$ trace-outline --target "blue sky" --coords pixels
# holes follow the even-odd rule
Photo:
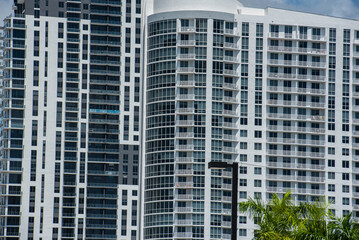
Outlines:
[[[11,11],[13,0],[0,0],[0,20],[1,24],[0,25],[3,25],[2,22],[3,19],[11,13]]]
[[[268,6],[272,7],[288,9],[308,12],[348,18],[359,19],[359,0],[240,0],[245,6],[249,7],[253,7],[264,8]],[[0,19],[2,19],[6,16],[11,12],[11,7],[13,0],[0,0]],[[217,0],[220,1],[227,1],[225,0]]]
[[[264,8],[268,6],[273,7],[301,11],[314,13],[347,18],[359,19],[359,0],[239,0],[246,6],[251,7],[255,7]]]

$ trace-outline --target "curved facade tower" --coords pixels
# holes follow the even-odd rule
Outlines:
[[[240,162],[238,196],[240,201],[255,197],[269,199],[273,193],[282,194],[291,189],[295,201],[315,201],[324,196],[333,203],[332,208],[337,215],[345,215],[352,211],[355,217],[359,217],[359,134],[359,34],[358,21],[270,8],[264,9],[246,8],[236,1],[198,0],[155,0],[147,2],[144,48],[145,115],[144,164],[143,239],[231,239],[231,171],[209,170],[207,164],[211,161]],[[238,217],[238,235],[240,239],[251,239],[255,226],[245,214]]]
[[[148,19],[147,43],[146,112],[146,128],[144,200],[144,239],[202,239],[210,235],[216,238],[230,238],[231,188],[231,173],[207,170],[207,164],[210,160],[232,162],[238,160],[238,142],[236,137],[238,132],[239,88],[239,37],[236,23],[233,14],[211,11],[180,11],[168,14],[167,10],[177,7],[175,1],[155,1],[155,8],[167,12],[151,15]],[[235,0],[227,10],[234,9],[240,5]],[[209,207],[217,214],[210,214]],[[211,3],[205,0],[206,5]],[[191,2],[191,7],[195,8]]]

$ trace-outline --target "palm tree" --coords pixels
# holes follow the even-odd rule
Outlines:
[[[312,203],[302,203],[296,206],[289,191],[281,199],[277,194],[273,194],[272,198],[267,204],[259,199],[253,199],[249,198],[248,201],[240,203],[239,208],[242,213],[246,213],[258,224],[258,228],[254,232],[254,240],[329,240],[359,240],[359,224],[355,222],[351,214],[341,218],[335,217],[329,210],[329,204],[324,203],[324,201],[320,201]]]
[[[359,225],[356,221],[355,223],[353,216],[352,218],[352,213],[349,214],[341,218],[332,216],[330,217],[330,221],[328,224],[328,232],[330,233],[330,237],[329,240],[338,240],[338,239],[342,240],[346,240],[359,239]]]
[[[327,222],[328,214],[328,204],[321,202],[317,202],[313,203],[302,203],[301,206],[302,210],[300,218],[296,227],[294,231],[295,239],[302,240],[328,240]]]
[[[258,199],[250,199],[246,202],[240,203],[240,211],[243,212],[249,213],[249,216],[254,219],[257,224],[259,225],[259,229],[256,229],[254,234],[256,240],[271,240],[275,239],[288,240],[294,239],[292,235],[293,235],[293,227],[297,224],[298,220],[298,212],[294,210],[297,208],[294,205],[291,197],[290,192],[287,192],[281,200],[278,195],[274,194],[272,200],[266,205],[262,200]]]

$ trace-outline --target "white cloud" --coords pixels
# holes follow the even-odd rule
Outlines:
[[[353,0],[300,0],[238,0],[246,6],[251,7],[256,7],[261,8],[270,7],[287,9],[314,13],[347,18],[352,18],[359,19],[358,12],[359,14],[359,6],[356,6],[353,2]]]

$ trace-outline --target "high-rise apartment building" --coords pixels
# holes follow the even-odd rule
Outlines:
[[[8,240],[23,239],[138,239],[139,187],[140,64],[140,48],[141,0],[14,0],[14,13],[4,20],[4,57],[2,121],[2,149],[0,177],[0,239]]]
[[[269,199],[272,193],[282,193],[291,190],[296,201],[315,201],[324,196],[332,203],[331,207],[336,215],[344,215],[353,210],[355,217],[359,217],[359,21],[270,8],[264,9],[245,8],[235,0],[156,0],[147,2],[144,34],[145,92],[145,115],[143,203],[143,239],[231,239],[231,171],[208,169],[207,164],[211,161],[240,162],[239,175],[239,201],[252,197]],[[251,239],[255,226],[247,215],[239,214],[238,239]]]
[[[270,198],[272,193],[282,193],[291,190],[296,201],[315,201],[325,195],[336,215],[345,215],[351,211],[359,218],[359,21],[270,8],[264,9],[246,8],[235,0],[149,0],[143,3],[139,0],[14,0],[14,13],[5,19],[3,33],[2,124],[0,171],[0,240],[31,239],[231,239],[231,170],[210,170],[207,166],[210,161],[240,162],[238,196],[241,201],[251,197]],[[255,225],[245,214],[239,214],[237,235],[242,239],[251,239]]]

